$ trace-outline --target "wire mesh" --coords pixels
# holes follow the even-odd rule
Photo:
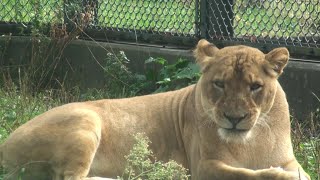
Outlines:
[[[229,1],[217,0],[215,1],[207,0],[208,5],[208,9],[207,13],[209,24],[216,24],[216,26],[208,26],[208,34],[210,38],[218,38],[223,40],[240,41],[249,41],[255,43],[268,43],[291,46],[320,47],[320,0],[245,0]],[[232,17],[223,14],[228,7],[232,7]],[[225,30],[231,23],[233,32],[228,31],[226,34]],[[224,21],[219,21],[219,16],[223,16]]]
[[[82,16],[88,18],[88,29],[95,31],[122,32],[133,32],[137,34],[146,33],[162,36],[162,40],[166,41],[166,34],[178,37],[192,37],[195,39],[203,38],[226,41],[234,41],[260,43],[267,43],[291,46],[314,47],[319,48],[320,44],[320,0],[314,0],[89,0],[2,0],[0,3],[0,22],[11,23],[42,24],[63,23],[68,24],[68,21],[73,21]]]
[[[133,30],[138,32],[145,31],[153,33],[166,33],[179,34],[179,36],[195,35],[196,5],[194,0],[121,0],[109,0],[107,1],[99,1],[97,20],[97,26],[117,31]]]
[[[45,1],[39,0],[0,0],[0,22],[29,24],[32,23],[41,23],[45,24],[59,22],[61,23],[63,19],[63,0],[43,0]]]

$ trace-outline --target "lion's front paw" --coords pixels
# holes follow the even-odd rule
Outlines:
[[[276,168],[272,167],[268,169],[259,170],[257,171],[258,175],[258,176],[257,180],[294,180],[309,180],[309,178],[307,177],[302,173],[290,171],[286,171],[281,168],[282,167],[278,167]]]
[[[118,180],[116,179],[107,178],[97,177],[88,177],[84,179],[87,180]]]

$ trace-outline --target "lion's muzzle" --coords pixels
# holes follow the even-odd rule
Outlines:
[[[236,127],[238,123],[247,117],[248,113],[247,113],[240,115],[236,116],[228,114],[229,113],[224,112],[223,114],[226,119],[232,124],[232,129],[237,129]]]

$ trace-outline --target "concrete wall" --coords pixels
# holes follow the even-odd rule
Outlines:
[[[55,78],[59,81],[63,81],[69,86],[79,86],[83,88],[101,88],[106,80],[102,67],[104,61],[107,57],[107,53],[114,52],[124,51],[130,61],[130,65],[131,69],[136,72],[142,72],[144,68],[144,61],[150,57],[162,57],[172,62],[179,58],[183,58],[193,60],[191,50],[184,50],[165,47],[151,46],[141,46],[116,43],[109,43],[95,42],[80,40],[75,40],[65,48],[61,61],[54,74]],[[320,63],[310,62],[306,62],[305,60],[291,59],[283,75],[281,76],[280,81],[287,94],[290,107],[295,117],[302,119],[310,115],[310,112],[314,112],[316,108],[320,108],[320,103],[313,94],[320,96]],[[31,56],[31,37],[11,37],[9,41],[7,37],[0,37],[0,67],[2,70],[15,68],[19,65],[28,64]]]

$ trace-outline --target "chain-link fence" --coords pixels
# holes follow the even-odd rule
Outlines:
[[[3,24],[21,24],[25,26],[29,25],[32,23],[40,23],[44,24],[53,23],[61,23],[63,18],[63,1],[61,0],[55,1],[57,0],[1,0],[0,5],[0,22]],[[0,26],[3,28],[6,26]]]
[[[220,38],[224,40],[229,40],[246,41],[262,43],[270,43],[284,45],[295,46],[320,47],[320,0],[247,0],[225,1],[221,0],[213,1],[207,0],[208,8],[207,7],[208,27],[208,34],[210,38]],[[229,12],[231,8],[233,12]]]
[[[184,36],[192,34],[195,34],[195,23],[196,17],[195,2],[191,0],[144,0],[133,0],[129,1],[117,0],[111,0],[101,2],[98,7],[98,16],[97,18],[99,27],[106,27],[112,30],[118,31],[119,30],[135,30],[138,34],[140,30],[141,31],[149,31],[153,33],[158,33],[160,32],[176,34],[180,36]]]
[[[193,46],[198,39],[203,38],[211,39],[215,41],[241,43],[249,42],[255,44],[276,45],[311,48],[311,52],[320,48],[320,0],[2,0],[0,3],[0,32],[7,32],[9,25],[15,24],[20,25],[17,31],[31,25],[39,27],[45,24],[56,24],[58,23],[70,25],[70,21],[74,21],[85,17],[87,22],[85,32],[94,39],[105,40],[117,40],[132,41],[142,43],[173,44],[183,46]],[[25,33],[23,31],[17,33]]]

